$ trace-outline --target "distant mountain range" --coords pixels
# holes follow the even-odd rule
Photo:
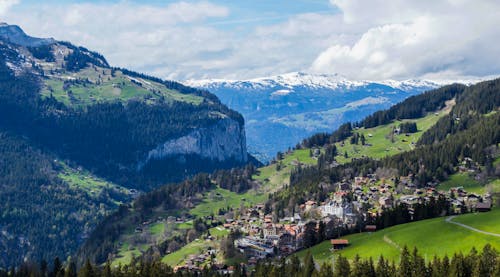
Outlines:
[[[455,82],[471,84],[480,80],[441,81],[415,80],[396,81],[392,80],[382,81],[353,81],[336,74],[330,75],[317,75],[299,72],[295,72],[271,77],[246,80],[228,80],[214,79],[185,81],[186,85],[209,90],[213,93],[225,104],[243,114],[246,121],[246,128],[248,148],[251,153],[262,161],[269,161],[278,152],[294,146],[303,139],[315,133],[322,132],[331,132],[344,122],[351,121],[357,121],[374,112],[388,107],[409,97],[443,85]]]

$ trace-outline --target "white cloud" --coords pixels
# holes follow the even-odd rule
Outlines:
[[[2,15],[8,11],[11,7],[19,3],[19,0],[0,0],[0,15]]]
[[[14,11],[7,13],[6,19],[9,23],[20,25],[28,34],[41,37],[53,37],[59,40],[67,40],[77,45],[81,45],[104,54],[111,64],[156,74],[161,77],[182,78],[195,71],[188,72],[183,70],[184,64],[196,57],[203,51],[219,51],[228,48],[229,40],[223,32],[211,27],[204,27],[204,21],[214,18],[223,18],[229,16],[229,9],[206,1],[198,2],[179,2],[162,6],[151,6],[124,1],[116,3],[92,3],[51,5],[41,3],[37,5],[25,6]]]
[[[153,6],[125,1],[115,3],[43,4],[18,5],[9,9],[16,1],[0,0],[0,15],[3,10],[2,20],[19,25],[29,34],[42,37],[50,36],[60,40],[66,40],[103,53],[111,64],[153,74],[160,77],[179,79],[221,78],[242,79],[273,75],[294,71],[311,71],[321,73],[338,73],[353,79],[417,78],[423,76],[452,78],[463,75],[480,76],[500,73],[500,47],[496,47],[500,41],[500,2],[492,0],[329,0],[342,12],[307,13],[290,16],[283,21],[283,15],[279,15],[281,23],[269,24],[258,23],[264,18],[241,18],[233,16],[227,7],[206,1],[198,2],[181,2],[160,6]],[[251,22],[250,27],[238,27],[246,22]]]
[[[360,79],[413,78],[425,76],[442,77],[480,76],[500,73],[500,50],[497,46],[500,42],[500,3],[496,1],[470,1],[466,0],[432,1],[375,0],[371,1],[349,0],[330,0],[342,10],[345,24],[364,24],[371,25],[354,43],[350,44],[336,42],[318,56],[311,67],[313,71],[325,73],[332,72],[339,72],[351,78]]]

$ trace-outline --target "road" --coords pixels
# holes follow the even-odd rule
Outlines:
[[[483,231],[467,225],[457,222],[451,221],[457,216],[448,216],[450,217],[446,218],[446,222],[457,225],[470,230],[487,235],[498,237],[500,237],[500,234]]]

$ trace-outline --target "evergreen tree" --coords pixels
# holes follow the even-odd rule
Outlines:
[[[333,276],[337,277],[350,276],[350,266],[349,262],[346,258],[341,255],[339,255],[339,256],[335,258],[334,272]]]
[[[411,261],[411,257],[407,247],[405,245],[402,250],[401,255],[400,262],[398,270],[398,276],[403,277],[407,277],[412,276],[413,270],[413,266]]]

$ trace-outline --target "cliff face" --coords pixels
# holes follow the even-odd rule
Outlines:
[[[205,158],[220,162],[230,160],[234,160],[245,164],[248,160],[247,154],[245,130],[238,122],[230,118],[223,118],[215,124],[206,128],[201,128],[193,131],[187,135],[179,138],[170,140],[150,151],[146,159],[141,163],[139,167],[147,163],[153,159],[161,159],[167,157],[181,155],[189,155],[193,154]]]

